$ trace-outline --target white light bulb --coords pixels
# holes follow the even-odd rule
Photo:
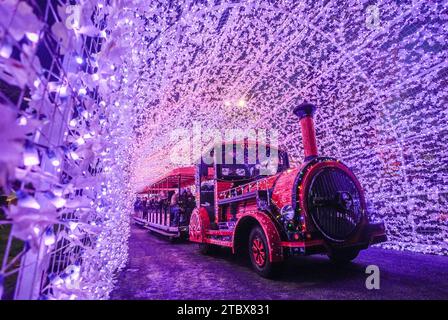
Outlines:
[[[237,105],[239,107],[244,107],[246,105],[246,101],[242,98],[238,100]]]
[[[10,58],[10,57],[12,53],[12,46],[10,44],[6,43],[5,43],[1,45],[0,52],[0,56],[6,59]]]
[[[26,36],[31,42],[36,43],[39,41],[39,35],[36,33],[30,32],[26,32]]]

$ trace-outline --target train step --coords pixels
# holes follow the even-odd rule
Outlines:
[[[235,221],[228,221],[226,222],[219,222],[218,225],[218,230],[233,230],[235,226]]]

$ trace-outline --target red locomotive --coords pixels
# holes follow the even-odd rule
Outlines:
[[[206,253],[214,246],[230,247],[233,253],[248,253],[255,271],[265,277],[271,276],[279,264],[287,257],[293,255],[327,254],[332,260],[338,263],[348,262],[356,258],[360,250],[365,249],[371,244],[387,241],[384,224],[369,222],[363,190],[358,180],[348,167],[336,159],[318,156],[313,117],[315,106],[305,103],[295,108],[294,113],[300,120],[305,156],[305,162],[298,168],[290,168],[287,153],[278,149],[278,167],[275,174],[266,176],[260,175],[257,169],[257,164],[221,164],[219,160],[207,165],[202,159],[196,166],[195,182],[196,196],[196,206],[191,215],[189,226],[189,240],[198,243],[202,252]],[[222,145],[223,153],[226,148],[235,151],[235,143]],[[245,141],[245,149],[251,144]],[[215,160],[221,155],[215,152]]]

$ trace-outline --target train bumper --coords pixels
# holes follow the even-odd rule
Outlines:
[[[369,245],[371,245],[387,241],[387,237],[384,222],[379,222],[377,223],[370,223],[365,226],[362,232],[362,236],[355,240],[342,244],[336,246],[340,248],[356,248],[360,250],[368,248]],[[326,253],[330,251],[332,245],[327,242],[323,239],[310,239],[303,241],[283,241],[281,244],[283,251],[287,255],[306,255]]]
[[[280,243],[286,256],[291,255],[305,255],[324,252],[326,251],[326,246],[324,240],[316,239],[317,240],[295,241],[286,241]]]

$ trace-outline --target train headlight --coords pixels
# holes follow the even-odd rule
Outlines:
[[[285,205],[281,210],[281,215],[287,220],[292,220],[294,217],[294,212],[295,214],[293,207],[289,205]]]

